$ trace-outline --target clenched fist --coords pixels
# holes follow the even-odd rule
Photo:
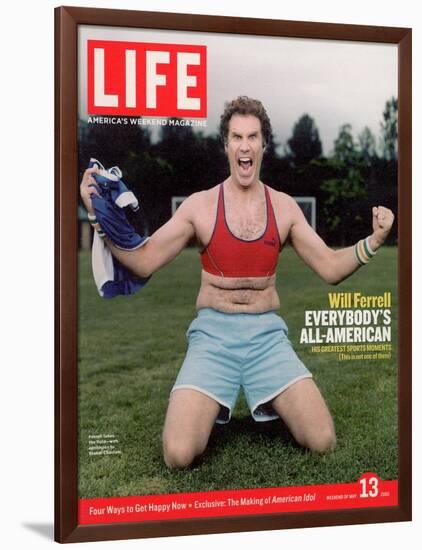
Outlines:
[[[370,243],[371,247],[375,250],[381,246],[385,241],[390,231],[394,221],[394,216],[393,212],[389,209],[382,206],[372,207],[373,220],[372,218],[373,233],[370,237]]]
[[[80,191],[81,197],[87,210],[89,214],[94,215],[94,210],[92,206],[91,196],[94,194],[99,196],[99,193],[94,185],[96,184],[95,180],[92,175],[94,173],[100,172],[97,166],[85,170],[82,181],[80,185]]]

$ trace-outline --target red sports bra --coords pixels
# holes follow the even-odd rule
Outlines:
[[[217,212],[214,229],[209,243],[201,253],[201,261],[203,269],[209,273],[225,277],[263,277],[273,275],[275,271],[281,246],[279,235],[272,205],[267,187],[264,185],[266,201],[266,213],[267,221],[265,231],[259,238],[251,240],[245,240],[235,236],[230,230],[226,221],[224,199],[224,187],[221,183],[219,192]]]

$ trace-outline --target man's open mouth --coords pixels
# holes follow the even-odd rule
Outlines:
[[[240,166],[242,174],[243,173],[249,173],[253,165],[253,160],[249,157],[240,157],[238,160],[238,165]]]

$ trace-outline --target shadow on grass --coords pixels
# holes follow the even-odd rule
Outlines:
[[[198,463],[211,459],[222,451],[226,447],[245,449],[245,445],[254,446],[258,449],[260,445],[271,445],[275,444],[292,447],[302,451],[302,449],[295,441],[284,422],[280,419],[276,419],[268,422],[255,422],[251,416],[236,418],[232,418],[229,423],[224,425],[216,424],[211,434],[207,448],[202,457],[198,458]]]

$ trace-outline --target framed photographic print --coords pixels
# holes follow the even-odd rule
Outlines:
[[[56,182],[56,374],[55,537],[58,543],[411,520],[411,29],[67,7],[56,8],[55,172]]]

